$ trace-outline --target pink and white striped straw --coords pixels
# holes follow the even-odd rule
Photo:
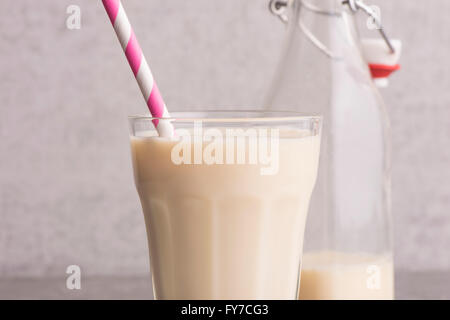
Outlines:
[[[120,43],[124,51],[128,61],[137,81],[152,116],[160,118],[163,117],[169,117],[169,113],[158,88],[154,80],[152,73],[146,60],[120,0],[102,0],[104,6],[110,19]],[[160,136],[165,137],[172,137],[174,133],[174,129],[172,125],[169,121],[160,121],[155,119],[153,122]]]

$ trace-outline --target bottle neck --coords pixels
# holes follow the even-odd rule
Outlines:
[[[341,60],[351,54],[353,59],[361,60],[362,56],[360,50],[359,37],[354,18],[354,13],[340,0],[293,0],[292,15],[290,22],[291,39],[303,39],[303,46],[308,43],[313,45],[318,54],[325,54],[328,58]]]
[[[314,11],[326,13],[342,12],[343,7],[342,0],[293,0],[294,2],[294,6],[299,9],[301,7]]]
[[[269,106],[282,103],[286,105],[295,103],[294,99],[289,100],[293,93],[298,92],[301,83],[302,93],[298,95],[305,101],[311,101],[309,105],[322,105],[324,110],[329,106],[329,100],[326,93],[322,95],[316,94],[318,86],[322,92],[331,92],[332,87],[337,87],[332,83],[339,73],[350,74],[360,84],[371,86],[372,82],[367,64],[363,57],[353,12],[339,0],[293,0],[288,18],[288,34],[286,38],[285,47],[275,79],[265,99],[265,104]],[[277,98],[284,95],[279,92],[286,92],[286,99],[282,101]]]

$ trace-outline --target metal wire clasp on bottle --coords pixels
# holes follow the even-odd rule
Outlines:
[[[372,8],[361,0],[346,0],[341,3],[347,5],[352,12],[356,14],[361,10],[374,20],[380,33],[391,53],[395,53],[395,49],[385,31],[381,23],[381,19]],[[289,19],[287,15],[287,8],[292,4],[293,0],[270,0],[268,9],[284,23],[287,23]],[[315,45],[324,53],[331,58],[340,58],[335,55],[318,39],[312,33],[303,23],[300,23],[300,27],[309,40]],[[331,11],[322,9],[312,4],[305,0],[299,0],[301,6],[308,10],[318,14],[326,15],[330,16],[341,17],[343,13],[336,11]]]

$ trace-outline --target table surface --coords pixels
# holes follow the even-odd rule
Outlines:
[[[0,279],[0,299],[140,299],[153,299],[151,284],[149,277],[142,276],[138,277],[93,277],[81,280],[81,290],[68,290],[66,287],[65,279],[54,279],[49,278],[39,279]],[[397,299],[450,299],[450,272],[396,272],[395,286]]]

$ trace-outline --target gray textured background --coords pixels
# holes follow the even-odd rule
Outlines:
[[[102,7],[101,1],[83,0],[1,0],[0,8],[0,277],[41,276],[64,276],[67,264],[78,264],[89,275],[142,274],[148,273],[148,262],[145,229],[137,195],[133,185],[126,115],[145,111],[142,98]],[[450,270],[450,169],[450,66],[449,57],[450,39],[449,0],[379,0],[384,22],[392,35],[403,40],[405,49],[402,60],[402,71],[393,77],[391,87],[382,91],[389,109],[393,128],[393,210],[395,222],[396,268],[411,270]],[[177,106],[258,105],[276,65],[285,29],[266,9],[267,0],[176,0],[162,1],[122,0],[167,103],[174,110]],[[65,26],[66,6],[77,3],[82,9],[82,30],[68,30]]]

